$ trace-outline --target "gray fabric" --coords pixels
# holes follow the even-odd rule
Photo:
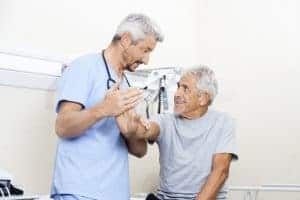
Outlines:
[[[173,114],[164,114],[153,117],[152,120],[158,123],[160,127],[160,134],[157,140],[160,153],[160,183],[159,190],[173,195],[180,194],[186,194],[190,196],[190,194],[197,194],[205,183],[211,171],[213,155],[217,153],[232,153],[234,160],[238,159],[237,154],[237,148],[234,130],[235,128],[233,119],[224,113],[211,110],[208,110],[208,112],[198,119],[190,120],[182,118]],[[225,186],[220,191],[218,198],[220,199],[224,199],[227,193]]]

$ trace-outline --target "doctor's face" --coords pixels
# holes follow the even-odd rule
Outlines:
[[[131,42],[131,44],[124,50],[123,54],[123,58],[126,64],[125,69],[132,72],[135,71],[140,64],[148,64],[149,60],[150,54],[154,49],[157,43],[157,42],[154,36],[150,35],[149,35],[144,38],[145,39],[140,40],[135,43]]]

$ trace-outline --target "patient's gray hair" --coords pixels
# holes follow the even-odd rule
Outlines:
[[[203,65],[200,65],[186,70],[183,75],[194,75],[197,80],[197,87],[199,90],[199,92],[203,92],[203,91],[208,93],[210,97],[210,100],[209,105],[212,103],[218,92],[218,85],[217,81],[215,77],[214,71],[208,67]]]
[[[133,41],[133,42],[137,42],[139,40],[143,39],[147,36],[149,35],[153,35],[155,37],[156,41],[161,42],[164,40],[164,37],[159,26],[151,19],[147,16],[143,14],[129,14],[120,24],[117,28],[116,34],[115,35],[112,42],[120,40],[122,34],[127,32],[131,34]]]

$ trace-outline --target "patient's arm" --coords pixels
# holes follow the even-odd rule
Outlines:
[[[147,120],[149,119],[140,118],[140,124],[146,128],[146,131],[144,132],[137,132],[137,135],[140,137],[142,137],[148,140],[148,141],[152,141],[152,142],[156,141],[160,133],[160,129],[159,125],[156,122],[152,121]]]
[[[150,121],[141,117],[134,112],[134,110],[130,110],[122,114],[117,117],[116,118],[117,123],[122,134],[127,138],[134,137],[136,138],[149,140],[154,141],[156,140],[159,134],[159,127],[157,123]]]
[[[232,155],[227,153],[217,153],[219,154],[215,154],[213,158],[213,162],[212,171],[202,189],[198,195],[197,196],[196,200],[215,200],[220,190],[227,178],[229,174],[230,163],[232,158]]]

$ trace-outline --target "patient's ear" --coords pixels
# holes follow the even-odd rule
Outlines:
[[[208,93],[206,92],[202,92],[204,93],[200,93],[198,99],[200,106],[205,106],[209,105],[210,98]]]

